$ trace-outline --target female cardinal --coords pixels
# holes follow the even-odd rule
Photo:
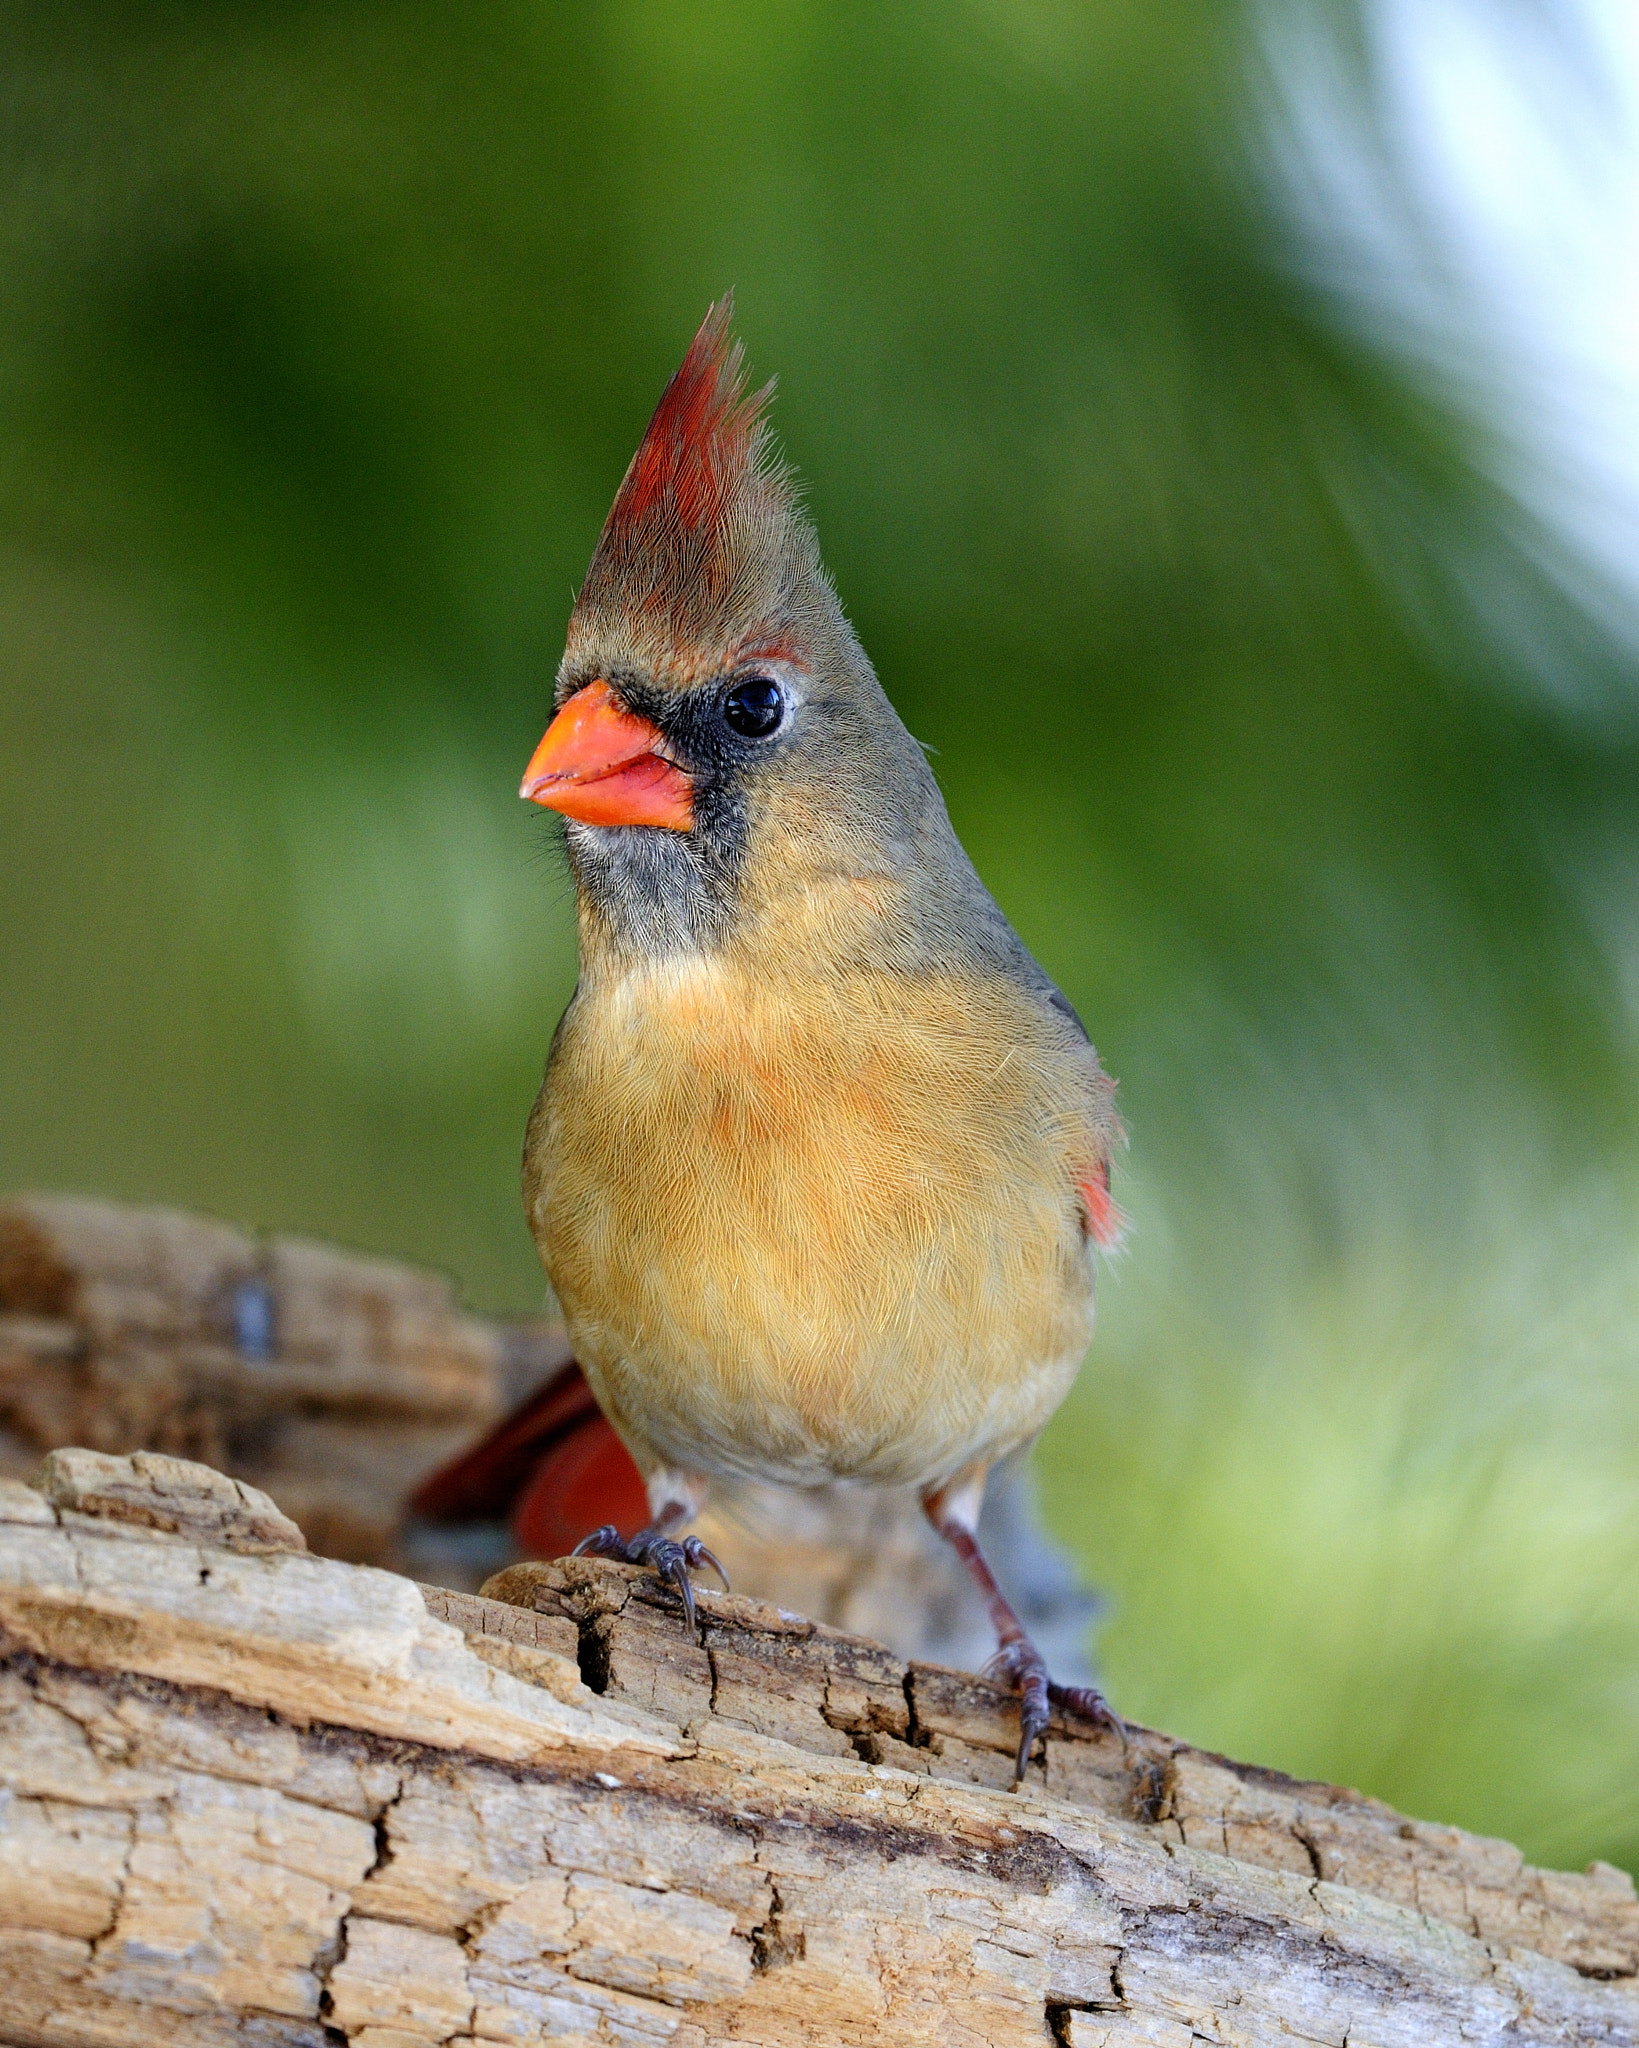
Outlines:
[[[526,769],[521,795],[562,813],[578,902],[581,979],[556,1034],[524,1148],[525,1209],[585,1375],[646,1480],[650,1525],[628,1543],[606,1526],[579,1547],[653,1566],[676,1586],[693,1621],[689,1568],[716,1561],[682,1531],[700,1509],[711,1474],[744,1474],[803,1486],[835,1478],[913,1486],[986,1598],[999,1645],[995,1668],[1021,1691],[1020,1776],[1054,1699],[1114,1724],[1096,1692],[1057,1688],[977,1547],[974,1531],[987,1469],[1032,1439],[1066,1394],[1092,1334],[1094,1249],[1116,1235],[1108,1163],[1121,1134],[1107,1078],[1074,1010],[1022,945],[963,853],[922,752],[893,711],[839,604],[763,417],[770,389],[747,396],[725,302],[708,312],[627,470],[572,612],[550,726]]]

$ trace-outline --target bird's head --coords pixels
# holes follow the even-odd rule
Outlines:
[[[556,715],[526,769],[521,795],[563,814],[582,910],[610,942],[651,952],[715,944],[786,894],[820,880],[902,869],[909,841],[949,823],[921,753],[890,707],[832,591],[789,473],[775,456],[764,416],[772,386],[748,395],[726,301],[710,310],[664,394],[619,489],[573,611],[555,693]]]

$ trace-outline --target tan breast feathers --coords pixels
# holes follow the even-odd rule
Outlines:
[[[777,1436],[832,1444],[837,1456],[881,1463],[884,1443],[919,1404],[936,1439],[991,1426],[1027,1435],[1051,1377],[1057,1387],[1089,1335],[1091,1279],[1074,1182],[1093,1139],[1087,1072],[1020,991],[1006,981],[857,974],[771,989],[720,964],[693,961],[590,985],[566,1021],[531,1132],[527,1192],[533,1221],[559,1298],[622,1400],[645,1402],[668,1432],[686,1410],[713,1441],[764,1413]]]

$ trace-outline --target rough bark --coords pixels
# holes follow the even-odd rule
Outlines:
[[[697,1639],[668,1594],[631,1569],[591,1561],[513,1568],[479,1599],[310,1555],[252,1491],[184,1464],[70,1454],[50,1461],[41,1490],[0,1483],[0,2038],[19,2048],[253,2042],[264,2048],[430,2048],[435,2042],[1074,2043],[1079,2048],[1189,2048],[1189,2044],[1639,2044],[1639,1903],[1619,1872],[1538,1872],[1506,1845],[1405,1819],[1359,1795],[1240,1766],[1141,1730],[1130,1741],[1056,1725],[1022,1792],[1005,1790],[1017,1710],[996,1688],[745,1600],[703,1593]]]

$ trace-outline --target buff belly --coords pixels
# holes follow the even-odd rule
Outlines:
[[[976,1463],[989,1464],[1032,1439],[1061,1402],[1072,1383],[1084,1346],[1004,1386],[984,1385],[982,1377],[908,1401],[904,1384],[917,1376],[917,1363],[902,1356],[850,1361],[829,1376],[833,1393],[822,1403],[803,1398],[779,1368],[784,1361],[752,1358],[742,1352],[725,1371],[722,1350],[706,1353],[700,1370],[678,1372],[675,1349],[651,1350],[596,1317],[570,1316],[571,1336],[598,1398],[645,1466],[656,1464],[718,1475],[740,1475],[804,1487],[839,1478],[888,1485],[940,1483]],[[898,1404],[872,1398],[882,1380],[902,1388]]]
[[[932,1482],[1029,1440],[1064,1398],[1092,1333],[1092,1266],[1074,1193],[1075,1154],[1085,1125],[1073,1087],[1033,1045],[1012,1057],[1022,1026],[997,1006],[1018,1001],[1010,990],[939,988],[918,1008],[853,998],[846,1011],[709,984],[656,1000],[654,989],[581,993],[560,1034],[526,1144],[525,1200],[546,1268],[591,1384],[640,1461],[807,1483],[840,1476],[887,1484]]]

